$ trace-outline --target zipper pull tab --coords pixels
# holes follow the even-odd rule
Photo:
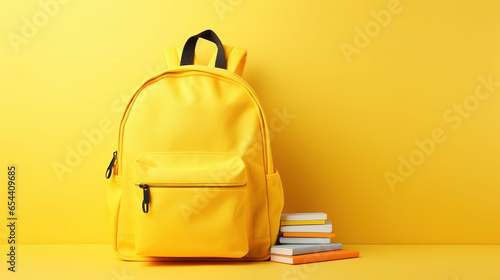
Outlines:
[[[150,194],[150,190],[148,185],[144,184],[140,184],[139,186],[143,189],[143,197],[142,208],[144,213],[148,213],[149,212]]]
[[[106,179],[108,179],[110,178],[112,174],[113,168],[115,164],[117,156],[117,152],[116,150],[113,154],[113,157],[106,171],[105,175]]]

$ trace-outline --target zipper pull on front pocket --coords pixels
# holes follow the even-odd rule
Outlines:
[[[112,174],[113,168],[115,164],[117,156],[117,152],[116,150],[113,154],[113,157],[106,171],[105,175],[106,179],[108,179],[110,178]]]
[[[148,213],[149,212],[150,194],[150,190],[148,185],[144,184],[140,184],[139,186],[143,189],[143,197],[142,208],[144,213]]]

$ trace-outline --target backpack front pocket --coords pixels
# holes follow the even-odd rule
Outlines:
[[[137,255],[165,257],[218,257],[241,258],[249,252],[250,228],[247,170],[245,163],[240,155],[224,153],[151,153],[141,155],[136,161],[136,186],[134,186],[137,199],[136,212],[136,230],[135,250]]]

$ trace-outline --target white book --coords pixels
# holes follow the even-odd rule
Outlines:
[[[316,212],[312,212],[310,213],[285,213],[281,214],[281,220],[284,221],[291,221],[310,220],[325,220],[327,219],[327,215],[326,213]]]
[[[326,221],[325,224],[315,225],[295,225],[281,226],[280,229],[281,232],[319,232],[328,233],[332,232],[332,225],[330,221]]]
[[[312,253],[316,253],[320,252],[338,250],[342,249],[342,243],[328,243],[326,244],[289,244],[275,245],[271,247],[271,254],[286,255],[291,255],[289,256],[298,255]]]
[[[328,237],[280,237],[278,241],[282,244],[321,244],[330,243],[330,238]]]
[[[291,264],[293,264],[293,259],[289,258],[291,257],[286,257],[278,255],[271,255],[271,259],[269,260],[276,262]]]

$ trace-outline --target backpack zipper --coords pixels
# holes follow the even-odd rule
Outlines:
[[[117,156],[117,151],[115,151],[114,150],[112,159],[106,171],[105,175],[106,179],[109,179],[111,176],[113,169],[114,166],[116,162]]]
[[[146,184],[140,184],[139,187],[141,187],[143,190],[143,197],[142,208],[144,213],[148,213],[149,211],[150,193],[149,186]]]
[[[149,211],[150,197],[151,199],[150,187],[169,188],[190,188],[211,187],[218,187],[227,188],[229,187],[234,188],[243,187],[247,185],[248,184],[232,185],[153,185],[151,186],[147,184],[138,184],[138,185],[143,191],[143,196],[142,207],[143,213],[148,213]]]

